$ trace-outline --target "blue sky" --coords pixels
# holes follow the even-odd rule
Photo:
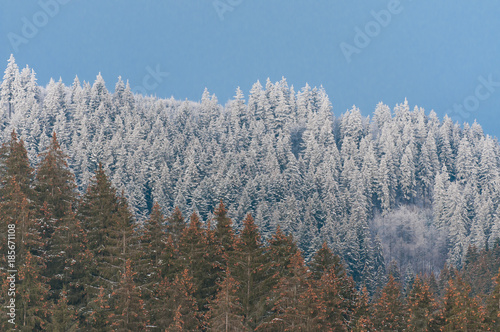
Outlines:
[[[252,84],[259,79],[263,84],[268,76],[274,82],[284,76],[296,91],[307,83],[314,86],[323,85],[330,98],[337,116],[355,104],[366,115],[371,114],[379,100],[391,106],[407,98],[411,107],[417,105],[429,111],[433,108],[441,118],[447,112],[460,122],[477,119],[487,133],[500,137],[500,3],[494,0],[472,1],[453,0],[431,1],[390,0],[386,1],[334,1],[246,0],[164,1],[47,0],[33,1],[3,0],[0,4],[0,58],[2,71],[9,56],[13,52],[19,66],[28,65],[36,70],[39,84],[46,85],[51,77],[60,78],[69,86],[77,74],[81,80],[93,82],[100,71],[112,90],[118,76],[128,79],[136,90],[167,98],[199,100],[205,87],[216,94],[222,104],[232,97],[237,86],[241,87],[247,97]]]

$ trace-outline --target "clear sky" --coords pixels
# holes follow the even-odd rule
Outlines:
[[[447,112],[460,122],[478,120],[487,133],[500,137],[500,2],[496,0],[470,1],[458,0],[411,0],[357,1],[325,0],[307,1],[291,0],[168,0],[45,0],[35,1],[1,0],[0,5],[0,66],[2,72],[12,52],[20,68],[27,65],[36,69],[39,85],[46,85],[51,77],[61,78],[69,86],[77,74],[81,80],[93,82],[100,71],[112,91],[118,76],[128,79],[134,90],[168,98],[199,100],[205,87],[217,96],[222,104],[232,97],[237,86],[241,87],[247,97],[252,84],[258,80],[264,84],[268,76],[274,83],[284,76],[296,91],[307,82],[313,86],[323,85],[330,98],[337,116],[355,104],[366,115],[371,114],[379,100],[393,107],[407,98],[410,105],[424,107],[428,113],[433,108],[441,118]]]

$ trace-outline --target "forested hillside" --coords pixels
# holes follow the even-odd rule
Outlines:
[[[22,331],[346,331],[458,331],[496,331],[500,326],[498,301],[500,297],[500,240],[482,250],[469,246],[462,271],[445,265],[438,280],[433,273],[426,275],[402,274],[395,262],[374,283],[355,283],[351,272],[346,270],[342,258],[332,252],[325,242],[307,264],[292,235],[287,235],[278,227],[267,241],[263,241],[251,214],[247,214],[236,231],[221,199],[205,226],[197,213],[192,212],[187,225],[181,211],[177,207],[167,219],[156,202],[149,216],[140,226],[136,223],[125,198],[112,185],[100,164],[84,195],[75,195],[76,184],[55,134],[35,170],[30,167],[24,144],[13,131],[10,139],[0,150],[0,214],[0,251],[9,254],[0,256],[0,276],[4,281],[0,290],[0,303],[4,311],[0,319],[0,328],[5,331],[14,327]]]
[[[169,216],[176,206],[185,217],[195,211],[204,223],[212,219],[214,208],[222,198],[238,230],[247,213],[251,213],[265,240],[270,240],[279,225],[284,234],[293,234],[308,261],[324,242],[342,257],[354,281],[375,284],[384,277],[390,261],[396,260],[406,274],[438,272],[445,262],[459,268],[463,265],[469,245],[482,248],[500,236],[500,220],[499,145],[496,139],[484,134],[479,124],[454,124],[450,118],[439,119],[433,111],[427,112],[417,106],[412,110],[406,100],[392,109],[380,102],[371,117],[363,117],[356,107],[344,113],[333,114],[330,100],[323,89],[306,86],[296,91],[283,79],[278,82],[255,83],[247,97],[238,87],[232,100],[222,107],[214,95],[204,92],[200,102],[180,101],[133,94],[128,84],[119,79],[113,92],[108,91],[100,74],[92,84],[75,79],[71,87],[52,80],[46,87],[38,87],[34,71],[28,67],[20,70],[11,56],[0,89],[2,142],[9,142],[13,130],[24,140],[31,166],[39,165],[55,131],[62,149],[69,155],[69,169],[75,174],[77,191],[85,193],[100,162],[119,193],[123,192],[138,223],[144,222],[157,202],[162,212]]]

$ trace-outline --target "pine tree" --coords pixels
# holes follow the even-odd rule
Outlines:
[[[268,272],[275,284],[282,277],[288,275],[289,271],[288,268],[292,257],[299,251],[291,235],[286,236],[281,230],[279,225],[269,242],[267,253],[267,260],[271,262],[271,266]]]
[[[431,294],[433,298],[438,299],[440,295],[440,292],[438,282],[433,271],[428,275],[423,275],[425,276],[421,279],[429,286],[430,295]]]
[[[57,298],[63,284],[67,285],[70,281],[66,272],[72,267],[66,264],[70,260],[75,258],[84,259],[76,251],[71,252],[71,247],[80,244],[78,250],[85,251],[83,244],[84,239],[80,226],[73,213],[72,208],[76,202],[75,181],[66,161],[66,155],[62,152],[54,132],[50,146],[41,156],[42,159],[38,167],[35,182],[35,189],[37,196],[37,205],[41,207],[39,214],[40,222],[43,230],[42,239],[46,245],[47,267],[45,274],[51,286],[52,296]],[[65,279],[62,285],[59,277],[64,275]]]
[[[195,296],[200,311],[206,311],[206,305],[211,295],[216,293],[212,290],[216,287],[215,283],[213,262],[208,257],[210,249],[208,245],[206,231],[201,228],[201,224],[197,213],[192,213],[189,225],[184,230],[180,239],[179,246],[179,255],[180,267],[183,272],[187,268],[193,280],[194,288],[196,289]]]
[[[379,299],[374,306],[375,310],[373,318],[375,327],[382,330],[401,331],[406,327],[406,306],[403,301],[400,289],[400,283],[396,282],[393,276],[389,275],[388,281],[386,285],[383,289]]]
[[[320,280],[313,284],[319,300],[317,303],[320,303],[319,312],[319,320],[323,330],[342,331],[347,331],[354,318],[356,310],[356,292],[353,280],[346,274],[341,265],[332,265],[323,273]]]
[[[84,307],[86,292],[83,282],[88,274],[87,268],[91,265],[93,256],[87,247],[87,235],[81,223],[77,218],[75,213],[70,210],[61,220],[56,226],[51,239],[51,251],[53,254],[50,261],[51,267],[46,269],[46,275],[51,281],[51,291],[58,291],[62,289],[66,289],[66,297],[69,304],[78,308]],[[52,296],[58,296],[53,294]]]
[[[108,318],[114,331],[146,331],[147,317],[144,302],[141,297],[140,291],[134,283],[134,273],[131,266],[131,261],[130,259],[126,261],[126,268],[121,278],[119,287],[114,291],[112,300],[113,300],[112,313]]]
[[[233,266],[232,257],[234,253],[235,237],[232,227],[232,221],[227,215],[227,211],[221,199],[219,204],[214,211],[214,216],[213,221],[216,221],[215,229],[211,231],[210,226],[207,229],[207,242],[208,246],[207,257],[212,263],[212,269],[207,272],[205,277],[206,285],[205,289],[209,298],[214,296],[217,289],[215,285],[226,278],[226,271],[228,268],[233,270]]]
[[[340,257],[336,255],[335,256],[324,241],[321,249],[316,252],[312,258],[311,262],[308,264],[312,274],[312,279],[319,280],[324,273],[328,271],[333,267],[337,272],[341,268],[341,264]]]
[[[487,300],[486,307],[486,317],[485,321],[489,329],[493,331],[498,331],[500,328],[500,268],[497,275],[494,280],[495,286],[493,290],[489,296]]]
[[[113,228],[111,228],[110,233],[111,242],[109,248],[112,258],[111,265],[116,266],[122,266],[122,275],[126,269],[126,260],[137,257],[138,241],[138,235],[134,229],[134,218],[131,212],[127,201],[123,192],[118,198],[118,203],[117,210],[113,217]]]
[[[331,315],[334,310],[327,310],[331,308],[334,308],[337,303],[335,297],[329,299],[327,295],[335,294],[336,290],[334,288],[332,293],[322,294],[318,288],[316,283],[309,279],[308,278],[307,288],[300,296],[298,307],[298,312],[301,317],[301,321],[292,329],[298,329],[306,331],[324,330],[331,327],[331,325],[336,326],[342,326],[342,321],[336,321],[332,325],[328,318],[332,319]]]
[[[267,290],[265,270],[267,263],[264,256],[264,249],[262,245],[259,232],[251,215],[249,213],[243,221],[243,228],[236,240],[235,246],[235,250],[231,259],[234,264],[234,268],[233,276],[240,286],[237,293],[242,305],[242,312],[245,318],[244,323],[251,328],[255,328],[263,315],[265,292]]]
[[[97,296],[91,299],[87,304],[86,309],[88,312],[85,319],[85,328],[90,331],[96,332],[101,331],[110,331],[109,321],[110,323],[111,309],[109,303],[109,299],[103,286],[99,287],[99,292]]]
[[[439,292],[440,297],[444,297],[445,291],[449,284],[449,281],[457,277],[458,273],[457,269],[452,266],[445,264],[440,273],[439,276],[438,286]]]
[[[33,169],[31,168],[26,149],[25,149],[23,140],[18,140],[16,132],[12,131],[10,140],[6,143],[4,143],[0,149],[0,192],[3,196],[11,190],[10,184],[12,184],[13,178],[20,187],[21,191],[32,201],[34,197],[34,193],[32,188],[33,178]]]
[[[224,204],[221,199],[218,206],[214,212],[214,219],[216,222],[215,235],[220,247],[220,255],[223,255],[224,253],[228,253],[234,249],[234,243],[235,239],[233,230],[232,229],[232,221],[227,215],[227,210]]]
[[[409,311],[408,326],[408,331],[427,331],[433,314],[437,307],[429,287],[425,281],[424,281],[417,275],[414,281],[410,292],[407,299]]]
[[[173,322],[168,326],[167,330],[173,332],[181,332],[185,331],[184,328],[184,323],[182,319],[182,316],[181,311],[182,307],[180,304],[175,313],[175,314]]]
[[[66,291],[62,290],[59,299],[51,311],[51,322],[52,323],[48,324],[47,330],[58,332],[68,332],[77,331],[78,325],[76,310],[69,305]]]
[[[480,331],[484,330],[483,320],[484,316],[483,308],[479,304],[478,300],[470,297],[470,286],[464,282],[462,278],[458,275],[457,277],[449,281],[444,298],[443,305],[441,312],[441,316],[444,321],[442,322],[441,330],[446,331],[456,331],[460,330],[469,331]]]
[[[382,157],[380,160],[378,180],[379,188],[379,192],[378,196],[383,210],[383,213],[387,213],[392,207],[394,203],[395,197],[394,171],[393,158],[391,150],[388,150]]]
[[[219,289],[214,300],[209,302],[209,310],[207,314],[208,331],[245,331],[246,329],[243,323],[242,309],[240,301],[237,295],[239,285],[235,279],[232,276],[229,270],[226,270],[226,277],[223,281],[219,283]]]
[[[24,258],[24,262],[19,266],[18,273],[18,281],[16,287],[16,307],[19,319],[16,320],[16,327],[22,331],[26,331],[43,330],[48,322],[50,305],[47,300],[48,294],[48,290],[41,274],[43,267],[40,257],[33,256],[29,250]]]
[[[437,150],[433,131],[428,130],[427,137],[424,143],[421,148],[420,154],[418,156],[417,179],[417,184],[418,182],[421,189],[421,193],[424,199],[424,202],[428,202],[430,198],[431,191],[434,185],[434,178],[436,173],[439,169],[439,162],[437,154]]]
[[[25,119],[34,119],[39,116],[38,112],[39,108],[38,101],[40,100],[39,91],[36,81],[35,72],[27,66],[16,76],[13,86],[13,101],[12,105],[15,112],[12,113],[12,117],[10,122],[10,126],[16,129],[20,135],[26,136],[27,139],[31,140],[30,129],[29,122]],[[36,158],[36,154],[29,153],[32,159]]]
[[[145,297],[148,298],[154,291],[162,277],[162,267],[168,265],[170,257],[166,256],[167,239],[165,225],[166,220],[162,213],[159,204],[155,203],[148,219],[144,222],[140,238],[140,244],[139,257],[136,258],[138,263],[138,278],[145,291]]]
[[[2,112],[2,116],[10,119],[14,110],[13,105],[13,98],[14,82],[16,78],[19,74],[19,70],[12,53],[9,59],[7,67],[4,73],[3,79],[0,88],[0,105]]]
[[[481,146],[480,158],[478,168],[478,173],[479,185],[483,192],[493,192],[494,183],[499,175],[497,164],[497,156],[495,152],[495,145],[494,141],[491,137],[487,135],[483,140]]]
[[[7,241],[7,227],[15,227],[7,225],[15,225],[16,256],[17,264],[22,264],[28,253],[35,253],[41,264],[43,264],[42,255],[43,253],[42,248],[43,244],[40,237],[40,228],[36,221],[32,211],[32,204],[29,198],[23,193],[20,185],[13,177],[8,185],[8,191],[3,194],[0,204],[0,211],[2,214],[2,230],[4,230],[2,245],[5,253]],[[2,188],[7,190],[7,187]]]
[[[193,280],[188,269],[185,270],[175,276],[174,280],[170,281],[166,278],[161,282],[157,297],[161,302],[152,313],[154,318],[151,322],[161,329],[167,328],[170,332],[170,328],[182,326],[183,331],[198,331],[201,327],[200,315],[195,297],[194,297],[196,290]]]
[[[358,332],[366,332],[376,330],[372,321],[373,315],[373,308],[369,302],[369,293],[366,287],[363,287],[359,293],[356,303],[353,319],[353,331]]]
[[[444,164],[450,173],[450,177],[454,180],[455,176],[454,167],[454,152],[452,148],[451,140],[453,139],[452,134],[452,121],[446,114],[444,119],[440,128],[439,127],[438,142],[438,152],[440,159],[441,163]]]
[[[405,150],[403,156],[401,160],[401,179],[400,183],[403,196],[406,201],[409,201],[415,197],[416,193],[415,187],[416,187],[415,171],[415,167],[412,148],[411,149],[411,145],[408,145]]]
[[[460,142],[457,154],[456,163],[456,176],[458,181],[462,184],[470,181],[477,182],[477,165],[471,148],[470,143],[465,136]]]
[[[318,301],[311,301],[311,296],[304,296],[305,294],[312,295],[309,291],[308,274],[300,251],[296,251],[294,255],[290,258],[290,262],[288,266],[288,273],[282,276],[270,295],[268,301],[273,304],[272,309],[272,315],[263,323],[256,330],[270,331],[297,331],[310,329],[314,324],[311,320],[314,318],[315,308],[319,306]]]
[[[92,263],[88,270],[88,275],[85,281],[87,290],[91,299],[97,297],[97,291],[102,286],[107,294],[111,294],[125,272],[125,261],[133,255],[128,251],[134,250],[132,222],[132,217],[125,199],[117,195],[115,189],[109,181],[101,165],[99,165],[94,179],[84,195],[78,211],[87,237],[88,249],[93,258]]]
[[[137,278],[139,279],[138,283],[143,291],[143,298],[145,299],[146,309],[149,314],[150,322],[156,324],[160,324],[161,316],[164,316],[161,313],[164,307],[165,301],[165,290],[168,288],[169,284],[174,278],[180,268],[181,263],[179,261],[180,259],[178,253],[174,248],[172,237],[169,236],[162,251],[160,260],[161,262],[160,269],[155,272],[158,273],[150,277],[148,282],[144,283],[142,278]],[[148,264],[147,258],[144,262],[140,261],[140,265]],[[137,270],[141,271],[140,266]]]
[[[461,272],[464,281],[471,285],[471,293],[473,296],[477,295],[484,299],[488,293],[489,295],[494,287],[492,280],[494,279],[496,268],[500,266],[495,260],[491,250],[484,249],[479,250],[474,246],[469,246],[464,260],[465,262]]]
[[[29,165],[29,162],[23,141],[18,141],[16,133],[12,131],[11,140],[0,149],[0,192],[1,196],[0,209],[2,216],[1,230],[3,238],[0,246],[6,253],[7,237],[6,237],[8,225],[15,225],[15,247],[16,254],[14,266],[9,268],[18,270],[16,285],[16,306],[18,310],[17,328],[25,331],[43,328],[47,322],[49,305],[47,301],[48,288],[42,274],[45,264],[43,246],[40,236],[41,231],[33,212],[33,201],[34,195],[32,187],[33,171]],[[2,255],[2,266],[6,265],[6,256]]]
[[[38,282],[19,285],[29,300],[27,313],[43,301],[49,302],[30,323],[50,330],[50,310],[56,310],[51,302],[77,309],[80,321],[101,315],[97,330],[105,329],[110,310],[95,311],[95,304],[105,298],[114,307],[111,295],[118,287],[127,259],[132,259],[138,272],[134,280],[143,293],[148,311],[163,306],[158,295],[164,285],[170,285],[186,268],[194,286],[194,295],[199,311],[205,313],[229,267],[239,285],[236,295],[241,299],[243,323],[252,329],[270,316],[274,302],[266,306],[264,299],[283,278],[291,276],[290,260],[300,247],[308,261],[319,246],[318,235],[344,257],[355,280],[363,282],[371,293],[385,283],[382,248],[372,236],[371,219],[392,218],[389,211],[402,201],[415,203],[415,207],[427,221],[429,207],[434,211],[434,223],[408,225],[419,237],[405,249],[416,247],[418,254],[432,251],[438,253],[428,265],[412,264],[430,271],[439,269],[438,262],[447,254],[448,263],[461,267],[464,281],[472,284],[469,297],[479,295],[484,300],[492,289],[491,278],[500,264],[496,240],[500,235],[498,197],[498,141],[484,134],[478,123],[460,126],[447,117],[441,123],[433,111],[426,117],[422,109],[411,112],[406,102],[396,106],[394,120],[388,107],[379,103],[372,121],[355,108],[333,121],[330,102],[322,89],[306,87],[296,95],[284,79],[277,83],[267,82],[265,92],[259,82],[253,86],[247,108],[240,89],[224,109],[206,90],[200,104],[135,96],[120,78],[111,96],[100,74],[93,86],[76,80],[71,88],[52,79],[47,88],[38,88],[34,71],[27,66],[20,73],[11,56],[0,91],[1,122],[5,143],[0,150],[0,251],[6,251],[6,225],[16,222],[18,267],[28,258]],[[310,262],[311,274],[299,299],[300,326],[310,327],[325,319],[322,302],[336,308],[354,296],[339,262],[331,262],[331,253],[323,247]],[[237,227],[248,211],[253,213],[269,246],[264,247],[250,228],[236,236],[227,209],[234,209]],[[208,227],[197,226],[188,232],[180,209],[197,211],[207,221]],[[163,329],[185,329],[184,305],[170,308],[171,320]],[[102,161],[113,180],[89,179],[98,161]],[[353,317],[349,329],[372,329],[367,316]],[[457,272],[447,267],[442,270],[442,292]],[[76,192],[70,169],[75,172],[79,191],[89,188],[79,204],[75,204]],[[168,220],[165,232],[159,210],[167,211],[178,202],[179,206]],[[427,324],[440,328],[445,319],[443,314]],[[215,197],[225,199],[213,213],[209,211]],[[5,274],[6,258],[0,254],[0,271]],[[35,180],[29,163],[39,164]],[[295,235],[298,245],[282,233]],[[67,148],[71,158],[66,158],[60,147]],[[17,138],[13,128],[25,139],[26,144]],[[56,130],[60,142],[49,137]],[[338,265],[337,273],[331,273],[331,264]],[[149,209],[153,212],[148,221],[144,216]],[[118,195],[111,183],[124,193]],[[142,233],[138,243],[135,230]],[[61,289],[68,293],[58,299]],[[278,224],[282,227],[272,239]],[[389,231],[401,232],[391,225]],[[103,298],[98,296],[103,285]]]
[[[175,207],[174,211],[170,217],[167,221],[167,228],[169,233],[172,237],[173,241],[177,247],[183,231],[185,227],[186,229],[186,224],[182,215],[182,213],[179,207]]]
[[[62,218],[75,204],[76,200],[76,186],[73,174],[68,168],[67,157],[61,149],[54,131],[51,143],[46,152],[41,154],[42,160],[38,166],[37,170],[35,186],[39,203],[41,205],[46,202],[53,218],[57,220]]]

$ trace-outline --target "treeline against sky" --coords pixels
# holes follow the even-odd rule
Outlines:
[[[263,240],[251,214],[247,214],[236,230],[222,201],[214,209],[212,218],[203,223],[196,212],[192,213],[187,224],[179,207],[166,219],[157,203],[153,205],[151,214],[142,222],[137,222],[123,194],[119,194],[111,183],[102,164],[98,166],[85,193],[78,196],[75,181],[54,133],[47,150],[42,153],[36,171],[31,167],[23,141],[12,131],[11,139],[0,148],[1,279],[0,302],[4,311],[7,304],[7,228],[15,223],[16,315],[16,328],[22,331],[204,331],[385,331],[389,330],[426,331],[497,331],[500,326],[499,312],[500,288],[500,240],[485,249],[469,248],[461,271],[446,265],[438,279],[433,275],[402,275],[395,261],[374,284],[356,284],[341,258],[325,244],[311,256],[307,264],[293,237],[278,228],[268,240]],[[1,329],[6,331],[13,327],[3,313],[0,319]]]
[[[307,261],[324,243],[340,254],[356,283],[370,283],[383,277],[390,261],[395,259],[406,274],[439,272],[445,262],[458,267],[463,266],[468,246],[491,247],[500,235],[500,216],[499,145],[496,139],[484,134],[478,123],[459,125],[446,116],[440,120],[432,110],[426,114],[422,108],[411,109],[406,100],[392,109],[380,102],[370,117],[364,117],[356,106],[342,114],[333,115],[330,101],[324,89],[306,86],[297,91],[283,79],[278,82],[255,83],[247,97],[237,88],[234,99],[222,106],[214,95],[204,92],[200,102],[180,101],[133,94],[128,84],[119,79],[111,93],[100,74],[92,84],[75,79],[71,87],[52,80],[46,87],[38,86],[34,71],[27,66],[20,70],[11,56],[0,87],[1,130],[3,142],[8,142],[13,129],[24,139],[31,166],[38,165],[43,152],[49,147],[53,131],[57,133],[59,142],[69,156],[68,165],[76,177],[77,192],[84,194],[100,162],[107,173],[110,181],[127,200],[134,216],[141,222],[148,218],[156,201],[165,215],[170,215],[177,206],[185,216],[196,210],[201,220],[211,220],[214,208],[222,198],[228,209],[228,215],[239,229],[247,213],[251,213],[264,239],[269,240],[279,226],[283,232],[292,234]]]

